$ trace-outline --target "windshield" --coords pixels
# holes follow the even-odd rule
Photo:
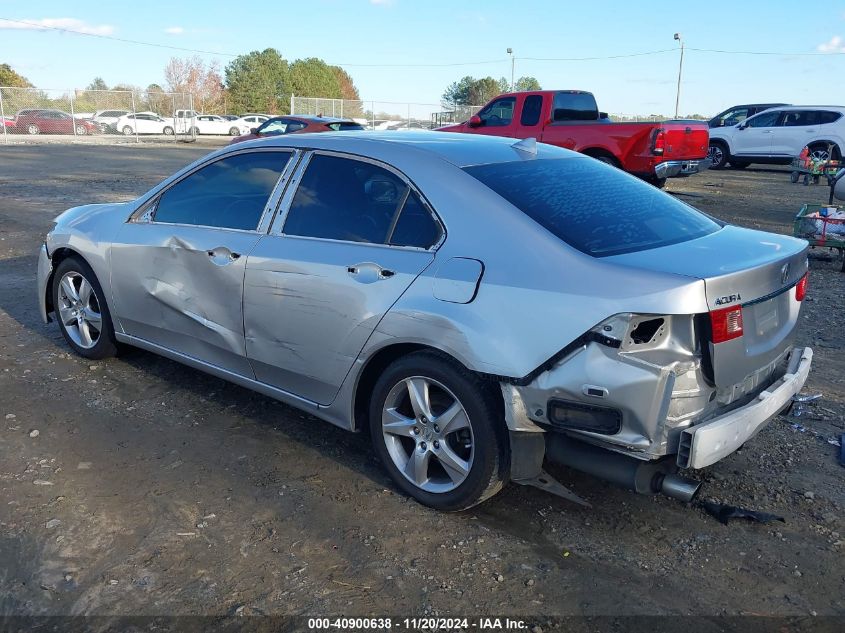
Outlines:
[[[649,184],[593,159],[564,158],[531,160],[472,166],[463,169],[567,244],[593,257],[603,257],[655,248],[698,238],[718,230],[721,226],[709,217]]]

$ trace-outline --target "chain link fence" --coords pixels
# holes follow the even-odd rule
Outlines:
[[[194,140],[200,132],[191,94],[156,91],[82,90],[78,89],[65,90],[7,87],[0,87],[0,119],[2,143],[8,144],[41,142],[120,141],[140,142],[146,140],[178,142]]]
[[[465,121],[478,111],[482,106],[457,106],[453,108],[445,108],[439,104],[334,99],[291,96],[290,110],[292,114],[346,118],[354,120],[368,129],[379,130],[432,129],[442,126]]]

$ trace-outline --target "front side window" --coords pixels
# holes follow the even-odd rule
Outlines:
[[[328,155],[315,154],[310,161],[292,202],[282,232],[289,235],[379,244],[389,243],[405,246],[429,242],[428,246],[434,243],[429,236],[423,233],[422,222],[413,218],[420,212],[412,208],[420,202],[411,196],[410,188],[398,175],[380,166],[364,161]],[[404,218],[403,208],[407,208],[409,214]]]
[[[774,127],[777,123],[779,118],[781,115],[781,111],[771,111],[769,112],[765,112],[750,118],[745,122],[747,127],[756,128]]]
[[[494,101],[480,111],[478,115],[487,127],[505,126],[510,125],[513,118],[513,112],[515,104],[515,97],[506,97]]]
[[[257,228],[265,206],[291,154],[286,151],[242,153],[223,158],[192,173],[165,191],[158,200],[153,218],[155,222],[193,225],[233,229],[252,230]]]
[[[565,243],[591,256],[602,257],[650,249],[699,238],[719,230],[720,225],[695,209],[660,191],[651,185],[606,166],[595,160],[571,159],[546,159],[490,164],[465,167],[466,171]],[[592,187],[587,183],[600,183]]]
[[[732,126],[742,122],[748,118],[750,114],[748,106],[731,110],[719,117],[718,122],[718,126]]]

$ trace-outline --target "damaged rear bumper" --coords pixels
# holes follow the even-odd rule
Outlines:
[[[813,353],[810,348],[795,348],[790,354],[787,373],[776,382],[757,396],[751,403],[705,423],[686,429],[682,432],[678,451],[677,462],[681,468],[701,468],[711,465],[737,450],[758,432],[776,415],[789,404],[793,396],[801,390],[809,374]]]

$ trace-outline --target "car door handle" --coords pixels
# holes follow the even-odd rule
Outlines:
[[[362,283],[372,283],[380,280],[387,279],[395,275],[395,271],[384,268],[375,263],[368,262],[352,265],[347,267],[347,273],[356,281]]]
[[[207,251],[207,255],[213,263],[219,266],[224,266],[236,261],[241,257],[240,253],[230,251],[230,250],[224,247],[218,247],[214,249]]]

